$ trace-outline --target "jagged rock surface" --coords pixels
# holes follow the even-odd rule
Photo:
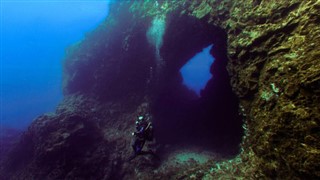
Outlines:
[[[119,178],[125,179],[176,178],[181,179],[214,178],[274,178],[283,179],[302,178],[315,179],[320,177],[320,142],[319,126],[320,114],[320,74],[319,53],[317,48],[320,44],[320,2],[316,0],[304,1],[293,0],[281,1],[248,0],[244,1],[218,0],[194,1],[171,1],[143,1],[114,3],[109,16],[104,23],[81,43],[69,49],[65,63],[64,82],[65,99],[54,114],[41,116],[32,124],[6,162],[2,164],[1,175],[6,178],[19,179],[50,179],[81,178],[104,179]],[[226,87],[231,86],[240,103],[239,108],[243,116],[244,130],[240,154],[233,159],[221,163],[209,162],[203,165],[192,164],[159,168],[159,164],[145,157],[133,165],[124,162],[130,153],[130,133],[133,129],[133,117],[143,109],[154,112],[159,126],[165,128],[168,122],[158,120],[164,117],[169,118],[156,111],[157,107],[164,107],[159,100],[172,100],[172,94],[179,94],[172,102],[187,104],[194,101],[182,101],[193,96],[181,83],[181,77],[178,72],[182,65],[197,52],[211,43],[216,47],[210,51],[217,61],[210,69],[216,79],[211,79],[202,93],[204,98],[197,102],[201,110],[212,111],[219,106],[212,99],[219,97],[219,85]],[[166,65],[160,71],[156,59],[156,48],[151,45],[146,35],[153,19],[165,15],[166,29],[159,54]],[[232,132],[239,131],[233,124],[242,125],[237,121],[228,121],[217,128],[229,124]],[[226,142],[242,134],[238,133],[230,139],[227,135],[205,134],[214,137],[222,137]],[[209,128],[214,128],[211,117],[202,123]],[[231,82],[219,81],[219,77],[226,78],[226,64]],[[189,122],[193,124],[192,119],[177,123],[176,127]],[[238,105],[230,103],[226,108]],[[177,130],[173,124],[172,134]],[[224,145],[221,141],[215,147]],[[230,92],[230,102],[234,100]],[[150,73],[150,67],[155,71]],[[185,114],[186,119],[191,114]]]

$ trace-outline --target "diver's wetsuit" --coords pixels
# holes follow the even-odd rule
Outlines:
[[[137,156],[140,155],[150,154],[157,158],[158,158],[151,150],[147,151],[142,151],[142,149],[144,146],[146,140],[151,141],[152,141],[153,137],[152,136],[152,129],[151,122],[148,122],[145,121],[137,123],[136,128],[137,132],[132,133],[135,137],[134,143],[132,145],[133,151],[134,149],[134,154],[129,158],[129,162]]]

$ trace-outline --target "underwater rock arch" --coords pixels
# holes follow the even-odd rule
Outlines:
[[[165,67],[161,76],[161,80],[157,86],[159,92],[155,94],[152,111],[155,117],[155,126],[159,128],[156,131],[159,142],[173,144],[200,144],[204,147],[211,148],[227,155],[234,155],[238,153],[242,135],[242,122],[241,117],[238,112],[238,102],[237,98],[231,89],[230,80],[226,67],[228,61],[227,52],[227,35],[225,31],[219,27],[210,25],[192,16],[169,13],[168,16],[166,31],[160,53],[165,63]],[[213,76],[208,82],[199,99],[195,98],[195,94],[183,85],[180,70],[185,63],[197,53],[210,44],[214,44],[214,46],[210,51],[211,55],[217,60],[211,65],[210,72]]]
[[[138,179],[163,178],[182,179],[187,177],[209,179],[319,179],[320,175],[319,131],[320,117],[319,100],[320,94],[318,51],[316,47],[320,46],[319,14],[320,10],[319,0],[302,1],[297,0],[283,1],[274,0],[266,1],[249,0],[243,1],[216,0],[198,1],[181,0],[132,1],[113,2],[109,16],[96,30],[88,35],[81,43],[70,49],[65,61],[64,84],[65,97],[55,114],[38,117],[23,135],[20,141],[0,167],[0,178],[7,179],[13,177],[17,179],[74,178],[90,177],[96,179]],[[184,107],[178,110],[187,118],[195,114],[205,121],[179,121],[169,132],[170,137],[200,128],[204,134],[190,134],[194,137],[209,137],[205,142],[217,147],[225,145],[209,138],[222,137],[219,130],[233,130],[216,127],[216,131],[210,132],[213,116],[218,113],[226,114],[225,110],[232,106],[234,117],[238,104],[242,115],[244,132],[240,146],[241,150],[239,156],[223,162],[209,162],[203,165],[195,164],[162,167],[145,157],[141,158],[134,164],[125,164],[131,150],[130,146],[131,134],[137,109],[142,104],[148,104],[155,116],[155,123],[161,130],[157,136],[164,143],[168,143],[164,137],[166,129],[174,119],[167,118],[166,105]],[[210,70],[214,77],[209,81],[199,101],[191,101],[192,93],[183,86],[179,70],[192,56],[211,43],[215,45],[210,53],[217,59]],[[153,19],[165,12],[166,29],[162,41],[155,47],[148,42],[147,34]],[[80,158],[69,167],[64,156],[65,150],[71,152],[69,147],[78,147],[76,143],[84,138],[88,140],[89,148],[78,148]],[[165,63],[165,68],[159,77],[150,84],[150,67],[155,68],[155,48],[159,48],[159,54]],[[219,96],[226,88],[232,95],[231,87],[236,96]],[[215,102],[225,102],[227,97],[233,100],[224,108]],[[240,121],[236,121],[235,132],[242,133]],[[47,163],[41,161],[45,156],[55,160]],[[234,134],[226,135],[222,141],[229,141]],[[231,120],[223,122],[223,126],[230,125]],[[234,146],[239,145],[239,139],[234,139]],[[176,143],[184,138],[179,137],[171,143]],[[178,133],[180,125],[186,129]],[[222,109],[211,114],[216,107]],[[174,36],[181,33],[188,37]],[[162,113],[160,108],[166,108]],[[183,113],[190,112],[190,116]],[[191,26],[187,28],[175,28]]]

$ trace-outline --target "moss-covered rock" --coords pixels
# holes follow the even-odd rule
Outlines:
[[[318,45],[320,47],[320,2],[316,0],[303,1],[295,0],[282,1],[250,0],[241,1],[221,0],[184,0],[176,1],[123,1],[113,3],[110,14],[104,23],[81,42],[69,49],[65,62],[64,83],[65,99],[54,116],[40,116],[30,127],[9,159],[2,166],[1,172],[5,178],[13,177],[19,179],[27,178],[40,179],[51,177],[64,179],[86,177],[90,178],[151,179],[233,179],[320,179],[320,149],[320,70]],[[201,102],[206,111],[214,111],[218,106],[212,99],[224,101],[226,97],[219,99],[219,85],[227,87],[231,86],[240,103],[239,108],[244,120],[243,128],[244,132],[241,144],[241,151],[236,157],[220,162],[211,161],[201,164],[194,162],[181,165],[162,166],[144,157],[134,164],[124,163],[130,152],[130,133],[135,115],[145,109],[150,110],[157,99],[162,99],[167,91],[177,91],[180,96],[167,98],[173,102],[182,101],[191,94],[181,85],[181,78],[178,74],[178,69],[192,56],[210,43],[214,43],[215,47],[211,52],[216,57],[216,62],[211,69],[211,73],[218,78],[211,80],[202,95],[206,98]],[[148,31],[157,17],[164,28],[158,39],[148,38]],[[218,136],[217,132],[212,138],[220,146],[234,140],[235,136]],[[178,130],[181,125],[188,124],[187,116],[179,126],[167,128],[169,134]],[[219,82],[219,78],[227,76],[225,67],[226,63],[231,82]],[[214,118],[209,117],[203,124],[197,124],[196,128],[209,125]],[[70,155],[76,147],[76,159],[59,155],[66,153]],[[213,130],[219,132],[219,127],[209,126],[201,130]],[[160,71],[156,59],[160,59],[165,63]],[[230,125],[230,133],[239,129]],[[238,121],[225,121],[236,125]],[[143,109],[141,104],[148,104]]]

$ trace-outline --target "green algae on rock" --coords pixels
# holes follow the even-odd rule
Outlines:
[[[1,168],[1,173],[7,177],[40,179],[45,177],[64,178],[88,177],[90,173],[95,174],[93,178],[148,179],[152,178],[187,179],[230,179],[234,178],[251,179],[319,179],[320,175],[320,90],[320,70],[318,45],[320,47],[320,2],[316,0],[303,1],[295,0],[282,1],[250,0],[241,1],[221,0],[184,0],[178,1],[128,1],[114,2],[110,15],[102,25],[89,35],[79,44],[69,49],[69,53],[65,61],[64,84],[65,98],[53,116],[41,116],[33,123],[21,140],[12,156],[19,154],[22,161],[9,159]],[[147,156],[133,166],[124,162],[129,153],[130,139],[127,135],[132,131],[132,120],[143,104],[154,104],[164,88],[174,84],[173,89],[180,92],[178,70],[189,57],[210,43],[218,46],[211,51],[220,64],[215,64],[212,71],[226,63],[231,86],[240,103],[239,108],[244,122],[242,126],[244,132],[240,146],[240,153],[223,161],[211,161],[201,164],[194,162],[187,164],[165,167],[151,161]],[[156,57],[161,57],[165,64],[162,73],[157,74],[155,83],[150,83],[150,67],[156,68]],[[163,25],[159,37],[148,31],[152,26],[154,20]],[[76,154],[79,161],[68,159],[72,154],[71,148],[79,149]],[[82,145],[87,147],[79,147],[76,142],[85,139]],[[175,79],[172,84],[163,83],[168,79]],[[55,159],[45,166],[40,162]],[[204,93],[214,93],[214,89],[208,88]],[[214,107],[207,106],[208,111],[214,111]],[[199,31],[198,37],[190,37]],[[217,141],[221,137],[212,136]],[[214,126],[209,129],[218,131]],[[186,91],[182,91],[181,100]],[[153,107],[145,106],[149,111]],[[98,168],[89,169],[94,166]]]

